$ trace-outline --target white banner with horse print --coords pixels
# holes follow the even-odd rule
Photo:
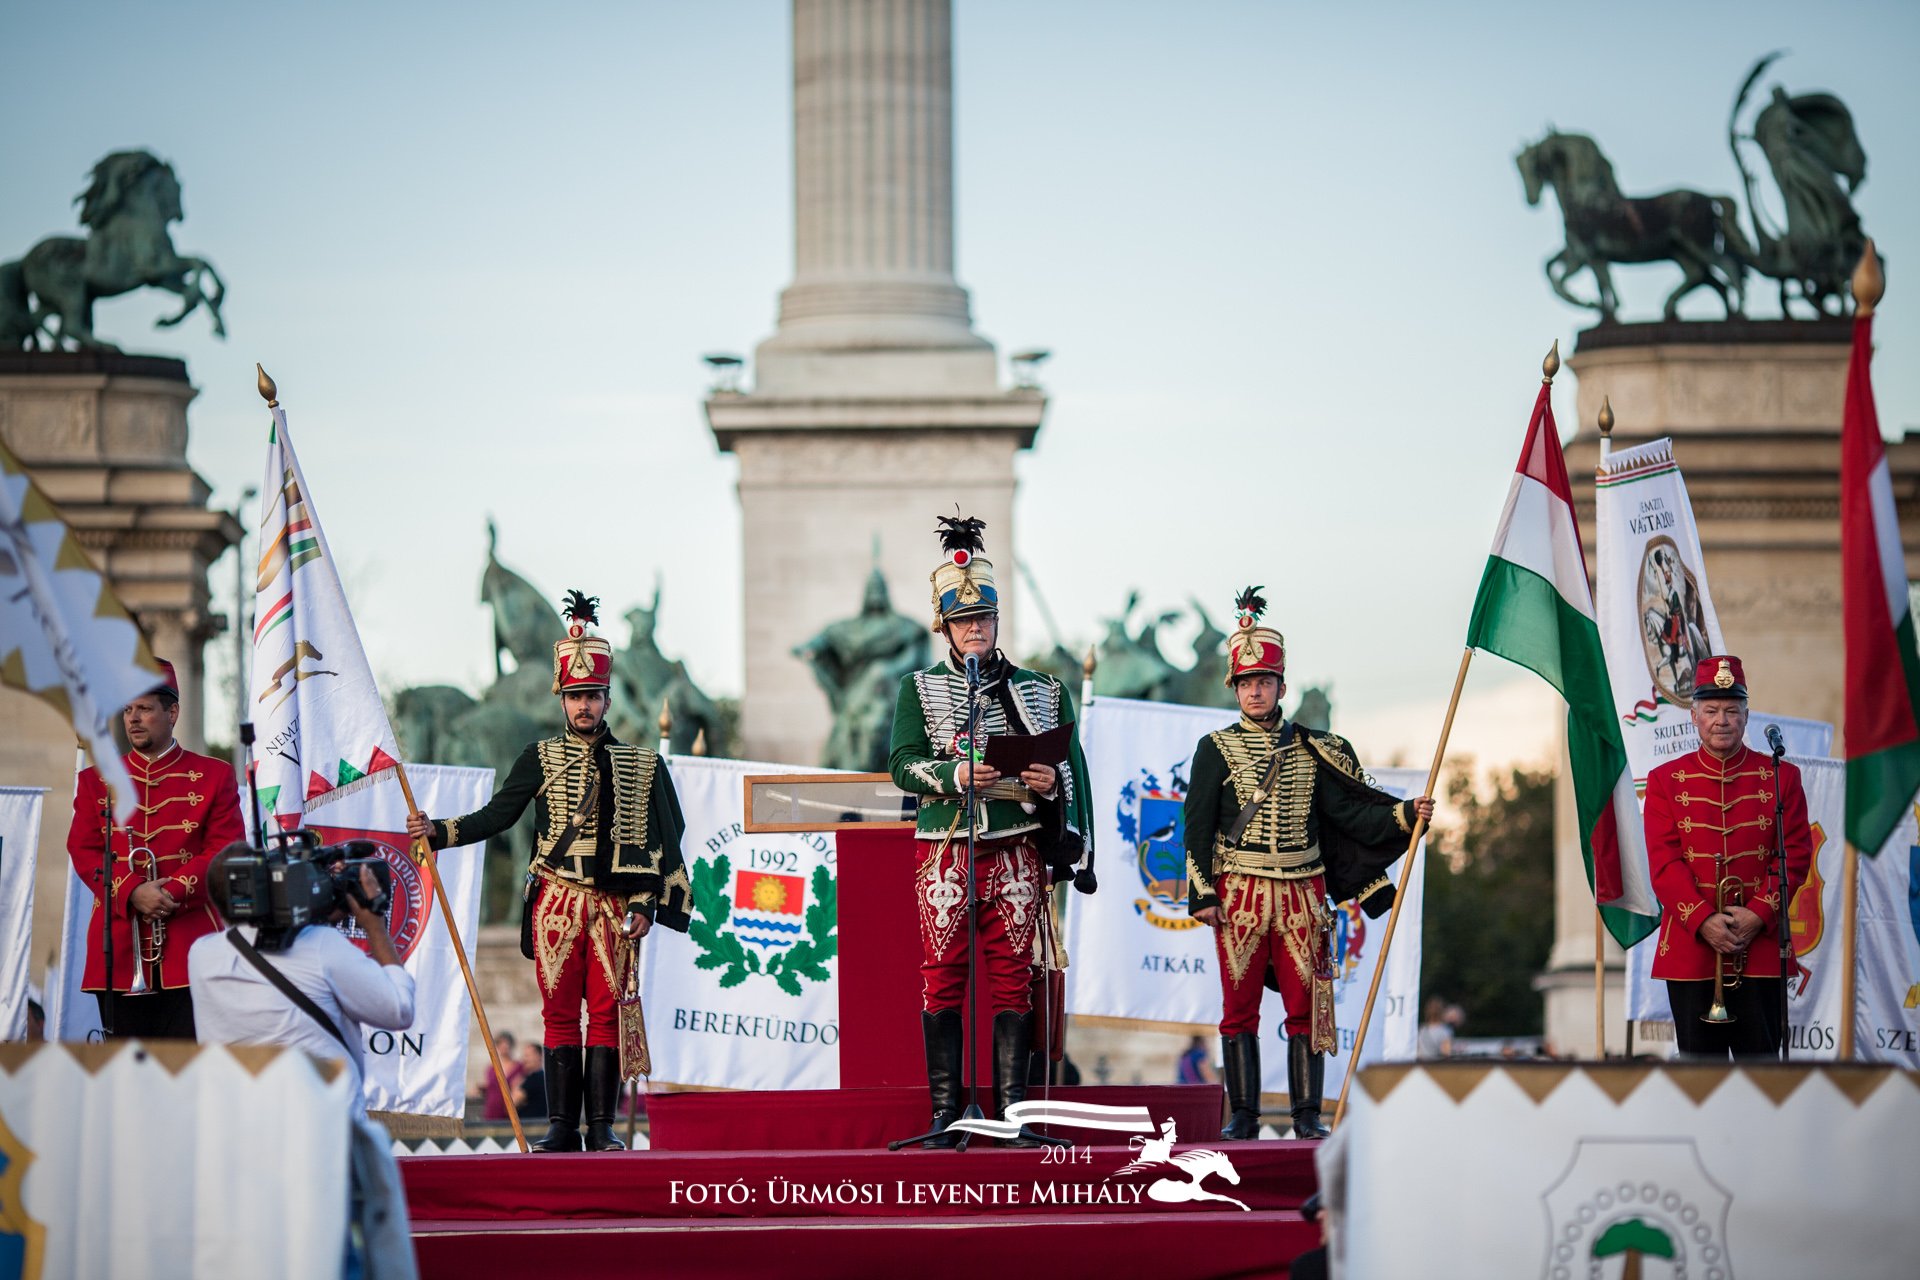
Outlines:
[[[1912,807],[1876,857],[1860,857],[1856,928],[1854,1032],[1856,1059],[1920,1069],[1920,824]],[[1815,854],[1809,878],[1791,900],[1789,915],[1794,952],[1802,971],[1789,985],[1790,1054],[1798,1060],[1831,1060],[1838,1056],[1839,1030],[1844,1014],[1843,926],[1845,763],[1834,759],[1793,759],[1802,768]],[[1630,992],[1630,1010],[1635,1019],[1672,1021],[1664,983],[1650,979],[1653,938],[1628,953],[1640,985]],[[1777,946],[1777,935],[1768,935],[1765,944]]]
[[[682,851],[693,890],[693,921],[688,934],[654,928],[640,947],[646,1024],[656,1082],[748,1089],[825,1089],[838,1087],[837,894],[836,844],[831,833],[745,834],[743,780],[751,774],[814,772],[785,766],[677,755],[667,762],[686,822]]]
[[[1082,735],[1093,785],[1100,892],[1070,898],[1067,1008],[1073,1016],[1199,1032],[1217,1026],[1222,1002],[1213,933],[1187,916],[1183,808],[1192,753],[1201,736],[1235,722],[1233,710],[1096,697],[1083,713]],[[1415,1047],[1424,877],[1413,875],[1375,1007],[1363,1061],[1413,1057]],[[1351,903],[1335,909],[1335,1004],[1341,1050],[1327,1059],[1325,1089],[1334,1097],[1344,1080],[1366,995],[1376,968],[1387,917],[1369,919]],[[1267,991],[1261,1007],[1263,1090],[1285,1092],[1284,1005],[1277,993]],[[1375,784],[1396,796],[1419,794],[1425,775],[1416,769],[1374,769]],[[1388,871],[1397,879],[1401,862]]]
[[[1328,1207],[1332,1275],[1380,1280],[1445,1276],[1527,1276],[1550,1280],[1618,1278],[1906,1280],[1920,1255],[1920,1217],[1912,1206],[1913,1151],[1920,1148],[1920,1076],[1885,1066],[1853,1064],[1503,1064],[1458,1060],[1368,1068],[1354,1084],[1345,1121],[1316,1153],[1319,1186]]]

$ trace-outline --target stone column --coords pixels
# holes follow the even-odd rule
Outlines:
[[[782,342],[814,348],[917,341],[981,349],[987,345],[971,333],[967,293],[953,279],[951,21],[947,0],[795,0],[794,13],[795,277],[780,299]]]
[[[745,755],[777,762],[814,763],[829,728],[829,709],[807,669],[790,651],[831,621],[857,612],[875,543],[897,609],[929,614],[927,576],[938,559],[934,517],[959,507],[988,521],[987,544],[1002,590],[1004,635],[1014,593],[1013,456],[1034,443],[1046,398],[1034,388],[1001,388],[993,345],[970,329],[968,295],[954,280],[951,19],[947,0],[796,0],[794,8],[795,274],[780,300],[778,330],[756,349],[752,392],[715,391],[705,404],[717,446],[740,457],[745,651],[742,739]]]

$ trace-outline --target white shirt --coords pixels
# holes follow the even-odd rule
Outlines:
[[[398,1031],[410,1026],[414,1018],[415,982],[403,967],[376,963],[333,926],[304,927],[285,951],[260,954],[326,1013],[347,1040],[347,1059],[357,1100],[360,1095],[363,1025]],[[323,1026],[276,988],[228,940],[223,930],[198,939],[189,950],[189,980],[198,1042],[205,1044],[268,1044],[297,1049],[322,1058],[341,1059],[343,1047]],[[251,944],[256,938],[256,927],[242,924],[238,930]]]

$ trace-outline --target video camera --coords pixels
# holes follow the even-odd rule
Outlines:
[[[225,859],[226,918],[229,924],[254,924],[259,929],[254,945],[261,951],[283,951],[307,924],[324,924],[352,898],[374,912],[385,914],[391,902],[392,870],[371,840],[353,840],[330,846],[322,845],[317,832],[305,828],[269,835],[268,848]],[[371,867],[380,892],[370,901],[366,897],[359,877],[361,867]]]

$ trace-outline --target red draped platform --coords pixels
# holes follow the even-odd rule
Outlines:
[[[971,1151],[885,1151],[887,1141],[918,1134],[930,1114],[920,1022],[919,944],[910,891],[914,849],[909,830],[840,831],[839,1090],[687,1093],[649,1097],[650,1151],[600,1154],[411,1157],[402,1160],[421,1271],[430,1279],[567,1272],[597,1276],[698,1276],[780,1280],[905,1275],[911,1280],[1019,1280],[1023,1277],[1146,1276],[1166,1280],[1286,1275],[1290,1259],[1318,1243],[1318,1229],[1302,1221],[1297,1206],[1316,1187],[1311,1142],[1216,1143],[1223,1099],[1219,1086],[1083,1087],[1053,1089],[1053,1099],[1145,1108],[1158,1128],[1171,1119],[1179,1141],[1136,1170],[1128,1134],[1061,1129],[1076,1148],[1009,1150],[979,1139]],[[975,1041],[981,1081],[990,1081],[984,1008]]]

